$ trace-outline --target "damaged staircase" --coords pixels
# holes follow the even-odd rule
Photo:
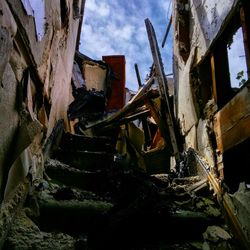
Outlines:
[[[203,249],[240,249],[237,242],[226,223],[224,215],[215,195],[211,191],[208,181],[207,173],[199,172],[193,151],[188,151],[181,154],[180,143],[176,135],[176,131],[166,79],[153,28],[150,21],[145,20],[154,62],[152,73],[147,82],[129,102],[125,107],[118,96],[118,111],[107,118],[103,120],[106,110],[106,99],[109,94],[109,86],[99,89],[93,89],[87,86],[90,80],[85,82],[78,67],[84,65],[88,69],[94,70],[98,68],[97,81],[106,84],[106,75],[111,74],[107,65],[102,62],[90,61],[85,65],[86,58],[78,54],[79,65],[74,63],[73,78],[73,95],[75,99],[69,106],[68,115],[71,134],[64,129],[64,121],[59,120],[51,134],[46,141],[43,151],[45,162],[43,179],[29,180],[29,188],[26,200],[16,215],[3,246],[3,250],[56,250],[109,249],[122,250]],[[144,131],[148,115],[153,116],[155,135],[150,146],[151,139],[149,135],[139,146],[137,151],[129,141],[133,136],[132,132],[129,137],[124,136],[127,148],[133,153],[133,157],[124,164],[128,151],[120,155],[117,144],[122,142],[120,137],[121,127],[125,127],[124,134],[129,131],[129,122],[139,119],[144,120]],[[170,172],[170,155],[176,159],[176,172]],[[140,157],[148,163],[142,166],[132,161]],[[151,88],[156,78],[159,86],[158,90]],[[95,132],[91,136],[84,132],[88,129]],[[156,162],[160,167],[157,173],[153,173],[156,168]],[[89,75],[85,72],[85,79]],[[155,144],[155,148],[150,147]]]
[[[116,156],[115,143],[114,138],[106,137],[90,137],[63,132],[57,145],[53,145],[53,149],[45,165],[45,179],[33,184],[23,208],[18,214],[5,242],[4,249],[12,250],[45,249],[140,249],[237,249],[235,240],[226,227],[220,209],[209,188],[206,181],[197,175],[181,178],[165,174],[150,175],[142,171],[123,169]]]

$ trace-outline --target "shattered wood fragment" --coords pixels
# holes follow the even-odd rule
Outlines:
[[[148,117],[150,114],[150,110],[146,109],[145,111],[142,111],[127,117],[123,118],[119,121],[119,125],[125,124],[135,120],[138,119],[140,119]]]
[[[187,188],[188,193],[189,192],[193,192],[192,191],[194,192],[198,191],[197,188],[203,187],[204,183],[206,187],[207,185],[207,179],[203,179],[193,184]]]
[[[135,99],[132,99],[127,105],[110,117],[104,121],[98,122],[89,126],[86,127],[89,128],[98,128],[107,126],[113,123],[117,122],[122,118],[128,115],[129,115],[133,114],[136,109],[137,108],[142,107],[145,103],[147,99],[154,99],[158,97],[159,95],[158,91],[152,89],[145,93],[141,96]]]
[[[139,98],[148,91],[150,90],[148,89],[150,89],[154,82],[154,75],[152,75],[146,82],[142,88],[140,88],[138,92],[133,97],[130,101],[131,102],[132,102]]]
[[[137,80],[139,87],[142,87],[141,77],[140,76],[139,69],[137,64],[134,65],[137,78]]]
[[[147,117],[141,117],[141,119],[139,120],[141,120],[144,133],[145,140],[144,147],[145,152],[149,146],[150,148],[151,142],[151,135],[148,122],[147,119]],[[135,69],[138,83],[139,87],[142,87],[142,85],[140,76],[138,66],[139,65],[135,64]]]
[[[172,144],[171,146],[170,139],[168,131],[168,128],[165,122],[164,123],[164,118],[162,117],[161,108],[157,106],[155,102],[151,100],[147,100],[146,103],[147,108],[150,109],[152,117],[158,126],[160,135],[158,134],[160,137],[164,138],[164,147],[166,147],[168,152],[171,154],[173,153]],[[160,139],[159,137],[159,141],[161,141]]]
[[[200,181],[196,183],[195,183],[191,186],[187,188],[188,193],[189,192],[193,192],[195,193],[208,186],[207,181],[207,179],[204,179]]]
[[[68,112],[68,116],[69,120],[72,120],[76,118],[81,118],[86,119],[86,123],[89,120],[94,120],[99,118],[102,116],[105,109],[105,98],[104,93],[103,91],[87,90],[83,87],[84,88],[80,88],[76,89],[75,96],[75,100],[69,105]]]
[[[195,184],[200,181],[201,181],[201,180],[200,176],[189,176],[191,177],[176,178],[173,179],[173,183],[176,183],[177,185],[180,184],[188,184],[190,185]]]
[[[168,134],[169,140],[168,138],[167,143],[171,145],[173,153],[175,157],[177,164],[177,168],[180,161],[180,153],[178,147],[176,136],[176,130],[174,127],[173,110],[171,109],[168,90],[167,79],[165,75],[162,61],[161,56],[158,45],[154,29],[149,19],[145,19],[145,24],[147,29],[148,37],[154,62],[156,73],[157,80],[159,85],[162,102],[162,107],[164,111],[162,115],[162,119],[164,119],[166,123],[168,130]]]
[[[168,25],[163,39],[162,44],[162,48],[164,48],[166,40],[168,36],[168,34],[170,30],[172,23],[172,14],[171,17],[170,17]]]

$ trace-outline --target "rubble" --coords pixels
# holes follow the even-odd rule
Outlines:
[[[228,43],[223,44],[218,36],[228,30],[226,19],[238,14],[236,26],[242,25],[245,47],[248,52],[248,4],[244,1],[220,5],[212,1],[204,8],[203,4],[181,0],[174,1],[175,7],[166,32],[168,34],[172,22],[176,30],[174,51],[175,83],[170,83],[166,77],[154,29],[149,19],[144,19],[153,60],[148,79],[142,84],[137,63],[135,67],[139,88],[137,93],[128,93],[129,99],[126,103],[125,72],[125,55],[104,55],[101,60],[94,60],[74,50],[78,47],[80,27],[85,1],[40,2],[43,12],[42,27],[38,26],[37,17],[29,1],[4,0],[0,5],[1,38],[0,53],[3,57],[0,66],[1,88],[9,93],[0,94],[7,108],[0,107],[4,115],[0,127],[7,135],[1,135],[1,163],[6,166],[0,168],[1,199],[0,224],[0,248],[11,250],[46,249],[217,249],[249,249],[249,187],[248,162],[249,134],[249,81],[243,82],[241,88],[232,91],[228,87],[228,75],[221,75],[227,67],[223,60]],[[224,9],[218,25],[212,25],[210,30],[203,24],[207,21],[199,18],[199,12],[203,18],[211,14],[206,8],[219,13],[220,8]],[[224,96],[217,82],[227,89]],[[224,55],[220,56],[218,52],[222,46]],[[238,191],[234,188],[240,183]],[[7,120],[9,113],[12,118]],[[162,47],[166,40],[165,35]]]
[[[61,233],[52,233],[42,232],[33,221],[26,216],[24,211],[20,211],[15,220],[10,231],[4,246],[4,249],[11,249],[15,250],[26,249],[32,249],[47,250],[58,249],[71,250],[75,249],[76,240],[69,235]]]

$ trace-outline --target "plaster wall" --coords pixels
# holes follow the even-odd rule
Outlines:
[[[185,60],[181,57],[179,40],[182,34],[179,34],[178,29],[179,22],[182,22],[183,5],[181,9],[181,0],[174,1],[173,10],[174,53],[174,60],[173,64],[174,68],[174,77],[176,85],[176,90],[175,102],[177,118],[179,121],[182,133],[186,139],[187,146],[195,147],[213,166],[214,160],[211,150],[211,145],[207,145],[205,138],[209,138],[208,132],[206,129],[201,131],[201,124],[207,123],[201,119],[197,113],[195,107],[196,103],[195,102],[192,83],[190,75],[192,67],[202,61],[205,56],[208,52],[211,45],[223,30],[236,6],[238,1],[234,0],[223,1],[209,0],[190,0],[188,5],[184,7],[188,14],[189,22],[187,29],[189,29],[189,35],[190,49],[188,58]],[[206,134],[201,136],[201,132]]]

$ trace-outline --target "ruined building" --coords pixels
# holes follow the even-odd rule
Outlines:
[[[80,34],[84,12],[85,0],[59,0],[53,1],[35,0],[1,0],[0,5],[0,194],[0,249],[18,250],[47,249],[250,249],[250,179],[249,160],[250,138],[250,87],[249,83],[250,57],[250,4],[248,0],[209,1],[187,0],[174,0],[171,21],[174,47],[173,60],[173,81],[166,77],[154,28],[149,19],[144,20],[152,55],[152,65],[147,80],[143,83],[137,70],[139,90],[136,94],[125,89],[126,77],[126,55],[105,55],[99,60],[95,60],[79,52]]]

